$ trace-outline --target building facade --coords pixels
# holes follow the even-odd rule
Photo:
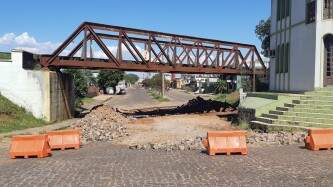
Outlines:
[[[270,90],[281,91],[305,91],[312,90],[326,86],[333,85],[333,0],[271,0],[271,40],[270,53],[271,57],[270,62]]]

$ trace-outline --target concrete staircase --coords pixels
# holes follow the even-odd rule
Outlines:
[[[306,129],[314,127],[323,128],[333,128],[333,87],[327,87],[322,89],[310,92],[303,93],[305,94],[300,96],[300,98],[291,102],[293,103],[285,103],[284,106],[276,107],[276,109],[270,111],[266,114],[263,114],[255,120],[250,123],[251,128],[260,129],[265,131],[288,130],[295,130]]]

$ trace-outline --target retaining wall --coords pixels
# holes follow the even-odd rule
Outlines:
[[[11,60],[9,61],[0,60],[0,93],[14,103],[24,108],[38,118],[41,118],[48,122],[59,121],[70,118],[74,113],[74,104],[73,81],[73,77],[67,74],[59,73],[53,71],[41,70],[35,62],[36,55],[20,50],[13,50],[11,56]]]

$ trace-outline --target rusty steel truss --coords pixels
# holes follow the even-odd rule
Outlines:
[[[253,45],[187,36],[144,30],[115,26],[88,22],[84,22],[50,55],[42,55],[40,59],[41,65],[45,68],[55,69],[66,68],[109,69],[117,69],[129,71],[154,72],[186,73],[215,74],[230,74],[247,75],[266,74],[266,68],[255,46]],[[95,56],[90,46],[94,43],[102,52],[105,57]],[[73,46],[73,41],[82,35],[84,36]],[[114,46],[107,45],[108,42],[113,42]],[[69,45],[73,48],[68,50]]]

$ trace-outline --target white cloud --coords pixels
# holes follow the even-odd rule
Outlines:
[[[8,33],[4,34],[1,38],[0,36],[0,44],[5,45],[7,45],[11,43],[15,38],[15,34],[13,33]]]
[[[123,59],[128,60],[132,60],[134,59],[131,54],[127,49],[123,43],[122,45],[122,49]],[[100,50],[93,50],[93,57],[96,58],[107,59],[107,57],[103,51],[99,49]],[[118,54],[117,53],[118,46],[107,46],[110,52],[114,55]],[[140,48],[142,47],[136,45],[136,47],[140,53],[144,56],[144,49]]]
[[[26,32],[23,33],[17,36],[15,33],[7,33],[0,37],[0,43],[1,47],[0,50],[1,50],[22,49],[33,53],[40,53],[38,54],[45,53],[51,53],[61,44],[57,43],[53,43],[49,41],[47,42],[40,42],[36,40],[33,36],[31,36]]]
[[[50,54],[61,44],[59,43],[53,43],[49,41],[45,42],[41,42],[36,39],[35,37],[31,36],[28,32],[24,32],[24,33],[18,35],[14,33],[7,33],[2,36],[0,36],[0,51],[9,51],[13,49],[20,49],[34,53],[39,54]],[[93,49],[93,54],[94,58],[98,58],[107,59],[107,57],[104,52],[100,49]],[[123,58],[125,59],[129,59],[133,60],[132,56],[124,45],[125,44],[122,44],[123,54]],[[116,55],[117,51],[117,46],[108,46],[108,48],[112,54]],[[60,54],[65,55],[69,53],[70,49],[65,49],[63,53]],[[142,55],[144,51],[140,46],[136,46],[139,51],[140,51]],[[81,50],[79,50],[76,54],[75,56],[81,56]],[[72,48],[74,47],[74,43],[70,43],[72,44],[67,48]]]

